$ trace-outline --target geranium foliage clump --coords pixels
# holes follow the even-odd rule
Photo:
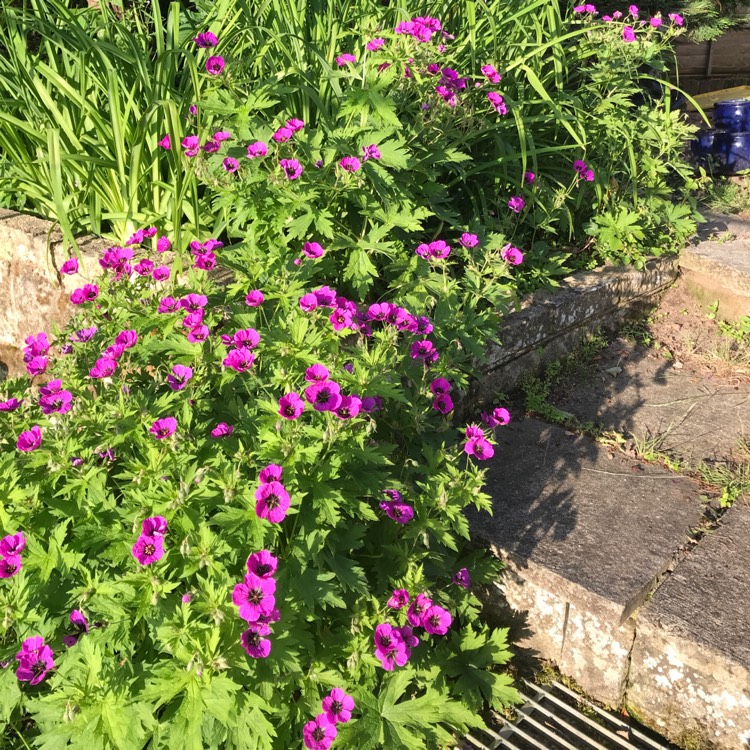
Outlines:
[[[482,710],[515,700],[510,678],[499,667],[509,659],[505,632],[485,625],[474,589],[497,579],[498,562],[468,546],[467,506],[489,509],[479,461],[493,455],[492,432],[508,421],[501,407],[459,430],[451,424],[452,396],[465,381],[463,348],[435,322],[436,295],[357,300],[321,282],[314,259],[295,264],[299,250],[283,246],[263,258],[245,245],[230,247],[204,236],[182,249],[151,227],[101,254],[101,276],[83,278],[71,297],[76,315],[64,331],[26,339],[27,377],[9,380],[0,396],[0,525],[2,529],[0,577],[0,719],[8,737],[23,736],[28,746],[139,748],[439,747],[482,721]],[[210,256],[235,268],[233,280],[221,283],[206,268]],[[311,240],[306,256],[319,254]],[[430,270],[440,280],[446,269]]]

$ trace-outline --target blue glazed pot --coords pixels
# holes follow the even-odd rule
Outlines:
[[[715,130],[699,130],[691,143],[691,148],[692,152],[697,159],[704,160],[710,155],[711,155],[715,136]]]
[[[750,132],[734,133],[716,132],[714,139],[712,153],[714,160],[719,168],[726,173],[731,174],[750,169]]]
[[[736,134],[750,132],[750,99],[739,99],[717,102],[714,106],[713,121],[716,129],[725,131]]]

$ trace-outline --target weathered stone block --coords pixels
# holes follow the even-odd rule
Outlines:
[[[626,699],[642,718],[678,743],[687,737],[700,738],[725,750],[738,750],[750,746],[750,574],[750,512],[745,499],[728,512],[721,527],[703,540],[678,566],[639,614]]]

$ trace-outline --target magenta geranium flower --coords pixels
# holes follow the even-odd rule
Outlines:
[[[115,343],[121,345],[126,349],[131,348],[138,342],[138,336],[136,330],[124,330],[117,334],[115,338]]]
[[[291,392],[279,398],[279,406],[278,413],[286,419],[291,420],[297,419],[303,412],[305,408],[305,404],[301,397],[295,392]]]
[[[166,150],[171,150],[171,138],[169,134],[166,134],[162,139],[157,142],[157,145]]]
[[[162,253],[168,251],[171,247],[171,242],[167,236],[160,236],[157,240],[157,252]]]
[[[417,627],[422,626],[422,616],[432,605],[432,600],[424,593],[420,593],[411,604],[407,613],[407,620],[412,627]]]
[[[520,196],[514,196],[509,199],[508,203],[508,207],[515,213],[520,213],[524,209],[526,204],[524,199]]]
[[[303,743],[308,750],[328,750],[335,739],[337,735],[337,731],[336,726],[328,721],[325,714],[321,713],[313,720],[305,724],[303,728]]]
[[[161,314],[175,312],[180,309],[180,305],[179,301],[172,297],[166,297],[161,299],[158,306],[157,312]]]
[[[173,435],[177,429],[177,420],[172,417],[168,417],[164,418],[161,418],[155,421],[149,431],[158,439],[164,439]]]
[[[120,359],[124,352],[126,348],[121,344],[113,344],[107,347],[103,353],[103,356],[116,361]]]
[[[324,253],[324,249],[319,243],[315,242],[305,242],[303,246],[302,252],[307,258],[312,259],[316,259],[322,257]]]
[[[339,162],[339,166],[344,170],[350,172],[358,172],[361,168],[361,164],[360,160],[356,157],[352,156],[347,156],[342,158]]]
[[[0,558],[0,579],[6,579],[15,576],[20,570],[22,566],[22,558],[18,555],[9,555],[4,557]]]
[[[210,433],[213,438],[219,438],[229,436],[233,434],[235,427],[224,422],[220,422],[216,427],[212,429]]]
[[[279,163],[287,178],[291,181],[298,179],[301,176],[303,169],[298,160],[294,159],[281,159]]]
[[[307,293],[301,297],[299,303],[301,309],[305,312],[311,312],[315,310],[319,305],[318,300],[315,294],[311,293]]]
[[[96,334],[98,330],[96,326],[91,326],[93,327],[78,330],[71,336],[70,340],[77,343],[84,343],[90,341]]]
[[[388,607],[395,610],[400,610],[410,602],[410,595],[406,589],[394,589],[387,603]]]
[[[41,332],[36,335],[31,335],[26,337],[24,351],[26,361],[26,357],[31,358],[37,356],[42,356],[48,353],[50,346],[47,336],[45,332]]]
[[[305,380],[309,382],[323,382],[327,380],[330,374],[328,369],[324,365],[317,363],[306,369],[305,374]]]
[[[434,343],[427,339],[424,339],[413,342],[410,347],[410,355],[412,359],[417,359],[428,360],[435,351],[435,347]]]
[[[507,114],[508,110],[503,98],[499,93],[495,92],[490,92],[487,94],[487,98],[492,106],[498,114],[503,115],[503,116]]]
[[[235,347],[245,347],[251,349],[257,347],[260,342],[260,335],[256,329],[250,328],[242,329],[236,332],[231,339],[232,343]]]
[[[246,305],[253,307],[257,307],[263,304],[265,298],[262,292],[256,289],[257,290],[252,290],[246,295],[245,300]]]
[[[468,570],[464,567],[457,571],[452,578],[452,582],[457,585],[463,588],[468,590],[470,586],[471,582],[471,578]]]
[[[255,360],[255,354],[245,346],[241,346],[230,351],[223,361],[223,365],[238,372],[245,372],[251,368]]]
[[[527,171],[526,173],[525,171],[523,178],[523,182],[526,184],[533,184],[536,178],[536,176],[533,172]]]
[[[400,524],[405,524],[412,520],[414,516],[414,509],[408,504],[396,501],[382,501],[379,506],[386,514],[390,518]]]
[[[72,407],[72,401],[73,397],[71,392],[66,390],[61,390],[54,393],[42,396],[39,400],[39,405],[43,413],[48,415],[54,413],[58,413],[63,414],[68,412]]]
[[[241,643],[247,654],[253,658],[267,658],[271,651],[271,641],[263,636],[270,635],[271,631],[269,626],[265,623],[259,622],[250,622],[247,630],[241,634]]]
[[[475,247],[479,244],[479,239],[477,235],[470,233],[466,232],[461,235],[461,237],[459,240],[459,244],[468,249]]]
[[[494,66],[490,64],[486,64],[481,67],[481,71],[486,78],[492,83],[499,83],[501,79],[500,75],[497,71]]]
[[[201,325],[191,328],[187,336],[187,340],[191,343],[200,343],[205,341],[210,336],[210,331],[206,325]]]
[[[479,460],[488,460],[494,456],[494,449],[491,443],[484,438],[475,437],[468,440],[467,441],[464,446],[464,450],[468,455],[472,455]]]
[[[376,51],[382,48],[385,44],[385,39],[381,38],[374,38],[366,44],[366,49],[369,51]]]
[[[449,393],[452,389],[450,382],[444,378],[436,378],[431,382],[429,387],[433,394],[438,395],[444,395]]]
[[[249,556],[246,562],[248,573],[251,573],[258,577],[263,579],[272,577],[275,573],[278,567],[278,559],[272,553],[267,550],[263,550],[253,553]]]
[[[589,182],[593,182],[595,178],[595,174],[593,170],[594,169],[588,168],[583,172],[582,176],[584,180]]]
[[[392,626],[388,623],[381,623],[376,628],[374,633],[375,649],[375,655],[381,662],[382,667],[387,671],[393,671],[396,666],[403,666],[408,660],[409,656],[406,645],[399,629]]]
[[[340,393],[340,385],[334,381],[327,381],[319,383],[314,383],[304,390],[304,394],[306,399],[313,407],[317,411],[332,411],[340,405],[342,397]]]
[[[280,126],[273,134],[271,139],[278,143],[283,143],[289,141],[293,136],[294,132],[292,129],[285,126]]]
[[[218,38],[211,32],[202,32],[192,39],[198,48],[210,48],[216,46],[218,43]]]
[[[509,411],[502,407],[498,407],[489,412],[481,412],[481,419],[488,427],[493,428],[506,425],[511,421],[511,417]]]
[[[21,649],[16,655],[19,665],[16,672],[17,680],[35,685],[44,680],[48,672],[54,668],[54,651],[46,644],[41,636],[35,636],[24,640]]]
[[[271,612],[275,606],[275,597],[276,581],[272,578],[262,578],[252,573],[247,573],[243,582],[235,585],[232,596],[233,603],[239,607],[239,616],[248,622],[255,622],[263,615]]]
[[[171,272],[168,266],[160,266],[153,269],[152,276],[153,280],[159,281],[163,281],[167,280],[171,276]]]
[[[163,537],[159,535],[149,535],[141,534],[132,548],[132,554],[142,566],[150,565],[162,558],[164,554],[163,543]]]
[[[633,27],[629,26],[625,26],[623,29],[622,36],[623,41],[626,43],[634,42],[636,39],[636,35]]]
[[[363,157],[363,162],[371,159],[378,160],[382,158],[381,152],[375,143],[362,147]]]
[[[285,126],[294,132],[297,132],[303,129],[305,125],[304,121],[296,118],[291,118],[286,121]]]
[[[88,633],[88,621],[81,611],[77,610],[73,610],[70,615],[69,619],[75,630],[74,634],[70,634],[63,637],[63,643],[70,648],[76,644],[80,637]]]
[[[225,66],[225,61],[223,57],[219,56],[210,56],[207,60],[205,66],[206,71],[211,75],[217,75],[221,74]]]
[[[20,434],[17,439],[17,449],[22,452],[30,452],[39,448],[42,441],[42,433],[41,429],[38,425],[34,425],[29,431],[25,431]]]
[[[351,714],[355,707],[355,702],[342,688],[335,688],[322,700],[322,705],[323,711],[330,724],[343,723],[347,723],[351,718]]]
[[[519,265],[523,262],[524,256],[522,252],[519,249],[508,244],[501,250],[501,256],[503,260],[514,266]]]
[[[274,482],[264,483],[255,491],[256,505],[256,513],[258,517],[266,519],[272,523],[279,523],[284,520],[290,505],[290,497],[283,485],[275,480]]]
[[[362,401],[357,395],[353,394],[348,396],[342,396],[341,401],[334,411],[338,418],[344,420],[352,419],[358,415],[362,408]]]
[[[223,169],[228,173],[236,172],[239,168],[239,164],[238,160],[232,157],[225,157],[222,162]]]
[[[573,164],[574,171],[579,174],[583,174],[587,167],[585,161],[581,160],[575,160]]]
[[[89,372],[90,377],[97,379],[99,379],[111,376],[117,368],[117,361],[109,356],[106,356],[99,358]]]
[[[268,148],[266,143],[261,141],[257,141],[247,146],[247,154],[248,158],[258,158],[266,156],[268,152]]]
[[[467,439],[480,438],[485,438],[484,430],[480,426],[476,425],[470,425],[465,428],[465,435]]]
[[[350,63],[355,63],[357,57],[352,54],[348,53],[343,53],[335,58],[336,63],[339,67],[343,67]]]
[[[151,275],[154,269],[154,264],[151,260],[147,259],[142,259],[133,268],[134,272],[140,276],[146,276]]]
[[[276,464],[269,464],[260,471],[259,476],[259,483],[281,482],[284,468]]]
[[[205,295],[195,293],[191,293],[180,299],[179,305],[183,308],[191,312],[195,312],[206,307],[208,301]]]
[[[22,405],[23,401],[13,397],[1,402],[0,403],[0,412],[11,412],[16,410]]]
[[[37,356],[31,358],[26,364],[26,368],[29,375],[34,377],[45,373],[49,363],[49,358],[41,356]]]
[[[452,622],[452,616],[448,611],[441,607],[436,605],[431,605],[422,615],[422,624],[426,631],[431,634],[445,635]]]
[[[163,516],[147,517],[142,522],[142,535],[149,536],[163,537],[166,535],[168,528],[168,522]]]
[[[684,18],[680,14],[676,13],[669,13],[668,18],[677,26],[682,26],[684,22]]]
[[[61,274],[69,275],[73,275],[79,272],[79,262],[78,258],[74,257],[67,260],[61,265],[60,270]]]
[[[454,408],[454,404],[449,394],[440,394],[435,399],[433,403],[432,408],[445,415],[451,412]]]
[[[0,542],[0,556],[8,557],[20,555],[26,545],[26,539],[23,532],[18,532],[15,534],[4,536]]]

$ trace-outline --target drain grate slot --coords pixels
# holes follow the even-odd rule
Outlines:
[[[496,730],[490,729],[467,736],[461,750],[673,750],[674,746],[630,722],[602,709],[584,697],[577,694],[558,682],[540,686],[524,680],[520,688],[521,695],[525,702],[517,711],[517,717],[514,722],[504,721]]]

